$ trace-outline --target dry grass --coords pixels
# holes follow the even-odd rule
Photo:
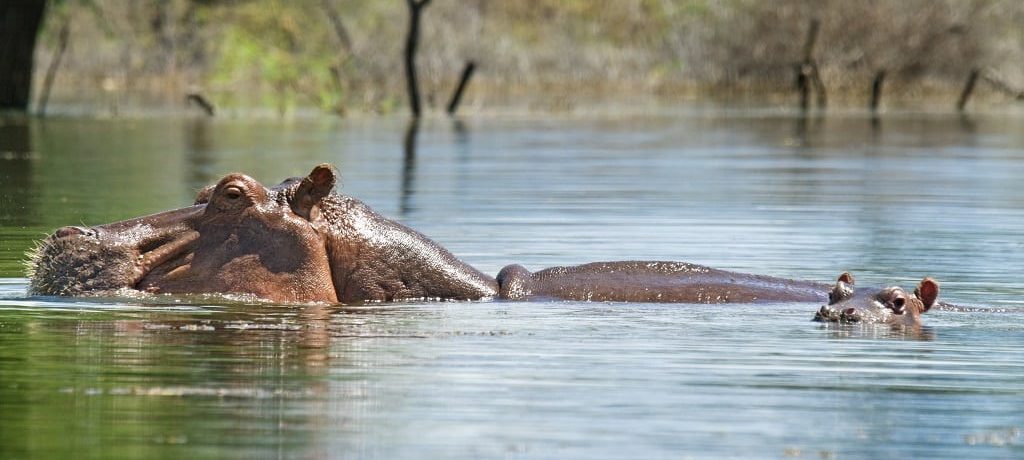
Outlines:
[[[820,18],[822,28],[816,52],[827,88],[841,96],[865,94],[876,71],[888,70],[887,94],[905,100],[935,89],[954,94],[972,67],[992,68],[1019,87],[1024,85],[1024,4],[1015,0],[621,0],[602,2],[586,0],[434,0],[426,10],[418,64],[426,107],[443,107],[464,63],[472,58],[480,65],[463,104],[475,108],[516,105],[527,96],[538,109],[572,106],[578,97],[688,97],[696,93],[788,92],[793,85],[793,64],[799,60],[810,18]],[[51,54],[59,19],[67,14],[72,20],[72,45],[56,85],[55,99],[73,99],[75,95],[165,95],[174,102],[189,88],[201,88],[221,106],[269,106],[283,112],[302,106],[316,106],[329,111],[390,111],[405,108],[401,53],[408,14],[402,0],[329,0],[352,40],[348,50],[328,19],[323,0],[198,1],[194,0],[81,0],[51,11],[38,59],[40,76]]]

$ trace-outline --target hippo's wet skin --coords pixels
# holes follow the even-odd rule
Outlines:
[[[64,226],[41,243],[32,253],[29,265],[30,292],[39,295],[93,295],[128,289],[157,293],[214,293],[245,294],[276,302],[356,302],[413,299],[557,299],[607,301],[703,303],[752,302],[830,302],[818,312],[817,319],[828,321],[870,321],[912,323],[935,302],[939,285],[930,279],[924,280],[913,298],[897,287],[880,290],[853,290],[853,278],[845,273],[834,288],[826,284],[728,272],[691,264],[672,262],[609,262],[551,268],[532,273],[517,264],[505,267],[495,279],[478,271],[420,233],[380,215],[356,199],[333,193],[337,172],[329,165],[318,165],[306,178],[294,178],[268,189],[246,175],[232,173],[199,193],[194,206],[115,223],[88,228]]]

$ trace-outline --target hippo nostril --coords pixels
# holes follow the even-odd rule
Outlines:
[[[841,315],[841,320],[849,322],[858,322],[862,319],[860,315],[861,313],[856,309],[851,307],[844,310]]]
[[[56,238],[63,238],[78,235],[90,236],[94,235],[94,231],[86,228],[74,226],[69,226],[58,229],[55,233]]]

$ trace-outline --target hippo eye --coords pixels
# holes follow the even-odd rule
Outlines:
[[[236,200],[242,197],[243,193],[241,189],[235,186],[228,186],[224,191],[224,197],[230,200]]]
[[[893,300],[893,305],[898,309],[902,308],[905,304],[905,299],[901,297],[897,297],[897,298]]]

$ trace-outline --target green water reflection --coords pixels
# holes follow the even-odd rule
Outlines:
[[[2,453],[3,458],[35,458],[44,455],[61,458],[164,457],[223,456],[226,450],[241,458],[277,449],[307,445],[313,427],[320,423],[317,411],[305,411],[303,402],[324,399],[327,352],[326,323],[329,311],[313,308],[296,312],[298,333],[248,331],[231,333],[209,333],[213,328],[207,321],[184,320],[172,313],[146,315],[147,320],[129,319],[117,314],[93,314],[76,321],[71,313],[50,318],[5,313],[0,330],[0,400],[4,401]],[[287,413],[279,410],[284,401],[299,406]],[[259,328],[258,323],[240,323],[239,327]],[[219,445],[217,453],[202,447]]]
[[[263,146],[275,143],[302,144],[287,127],[278,131],[281,136],[268,143],[266,126],[260,123],[227,124],[221,128],[206,121],[173,119],[110,121],[82,119],[31,120],[8,119],[0,122],[0,253],[0,277],[22,277],[24,253],[36,241],[60,226],[107,223],[189,204],[197,191],[235,168],[254,174],[284,177],[297,174],[317,162],[311,151],[306,162],[298,154],[296,166],[282,168],[266,160],[282,161],[281,152]],[[213,164],[215,146],[228,157],[243,156],[247,159],[218,169]],[[219,135],[216,143],[211,132],[215,128]]]

